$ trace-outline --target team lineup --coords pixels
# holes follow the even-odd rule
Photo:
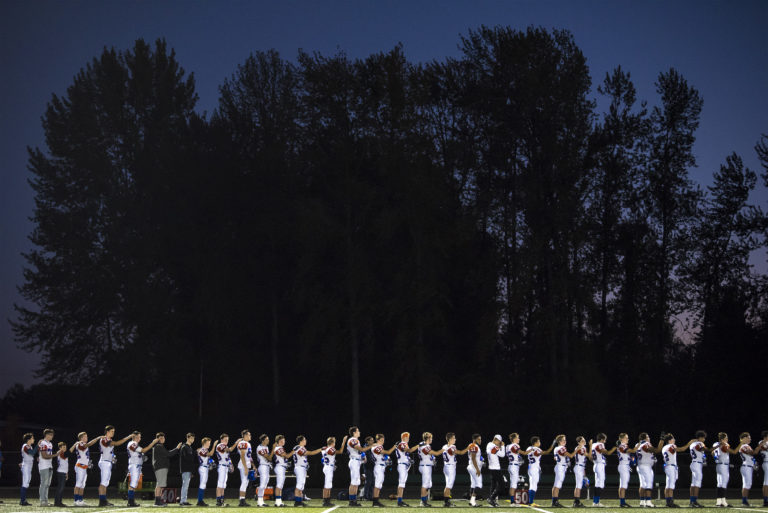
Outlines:
[[[160,431],[147,446],[141,446],[142,434],[136,430],[122,439],[115,439],[115,426],[107,425],[102,436],[91,439],[82,431],[69,449],[65,442],[58,442],[56,452],[53,444],[54,430],[46,429],[36,445],[33,433],[24,434],[22,447],[20,505],[31,506],[26,498],[36,458],[40,475],[40,506],[47,506],[55,459],[58,484],[54,505],[64,506],[62,497],[71,455],[75,461],[74,506],[88,506],[84,497],[88,471],[92,466],[90,447],[99,444],[99,507],[114,506],[107,499],[107,490],[116,461],[115,448],[125,444],[128,455],[127,482],[127,507],[137,507],[135,496],[147,453],[151,450],[156,479],[155,506],[165,506],[160,494],[166,486],[170,458],[180,453],[182,470],[181,506],[193,506],[188,501],[188,490],[193,468],[199,477],[197,506],[206,507],[205,495],[210,471],[216,471],[216,506],[226,507],[225,494],[230,473],[239,472],[239,506],[249,506],[246,495],[250,482],[256,483],[256,506],[266,507],[265,493],[274,469],[274,507],[284,507],[283,495],[288,467],[292,464],[296,482],[293,497],[294,508],[306,506],[304,489],[308,473],[310,456],[320,455],[324,479],[323,506],[334,507],[331,498],[337,455],[347,453],[349,473],[348,507],[360,507],[361,468],[367,460],[372,466],[372,507],[385,507],[380,499],[387,467],[395,467],[398,480],[396,499],[398,507],[409,507],[404,498],[408,474],[413,463],[411,455],[417,453],[418,470],[421,475],[420,506],[429,508],[433,469],[438,459],[442,459],[444,476],[443,505],[453,507],[452,493],[456,479],[459,456],[467,456],[467,471],[470,479],[469,504],[474,507],[481,506],[478,498],[483,486],[483,467],[487,466],[492,480],[487,504],[496,508],[507,489],[500,460],[506,459],[511,504],[514,508],[522,465],[527,465],[528,487],[528,505],[536,507],[535,499],[541,475],[541,458],[551,454],[555,464],[551,507],[562,507],[560,496],[568,469],[572,466],[574,476],[573,507],[585,507],[580,498],[584,487],[588,487],[587,462],[591,462],[594,478],[593,507],[600,507],[605,486],[607,457],[616,454],[618,462],[620,508],[629,508],[627,493],[632,468],[636,468],[640,483],[639,507],[656,507],[651,497],[657,454],[662,459],[665,478],[665,507],[678,507],[673,498],[678,475],[677,453],[686,452],[690,455],[691,485],[689,507],[703,507],[698,500],[708,452],[714,460],[717,479],[717,498],[715,506],[727,508],[726,491],[730,478],[731,454],[740,456],[741,492],[742,505],[749,507],[749,496],[754,472],[761,468],[763,506],[768,506],[768,431],[763,431],[759,441],[753,449],[750,433],[740,433],[738,444],[730,445],[727,433],[718,433],[716,442],[707,447],[707,433],[700,431],[684,445],[678,446],[672,434],[664,433],[655,446],[647,433],[641,433],[632,447],[627,433],[620,433],[614,447],[606,448],[607,436],[602,432],[589,442],[582,436],[577,437],[573,449],[568,451],[566,435],[558,435],[549,447],[544,449],[538,436],[531,437],[529,446],[523,450],[518,433],[509,434],[506,445],[501,435],[495,435],[482,452],[482,435],[474,434],[466,448],[458,449],[456,435],[449,431],[441,448],[433,449],[433,433],[424,432],[419,443],[411,446],[410,433],[403,431],[398,442],[387,448],[384,434],[367,437],[362,443],[358,426],[350,427],[337,449],[335,436],[328,437],[322,447],[309,450],[307,437],[299,434],[291,451],[286,448],[286,437],[278,434],[272,442],[264,433],[254,440],[249,430],[243,430],[239,438],[230,445],[230,436],[223,432],[215,441],[205,436],[194,449],[195,435],[188,432],[185,441],[170,451],[164,448],[165,435]],[[235,466],[232,453],[238,456]]]

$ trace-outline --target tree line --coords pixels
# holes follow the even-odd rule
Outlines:
[[[34,224],[21,293],[32,307],[18,306],[12,325],[20,347],[43,354],[38,377],[55,386],[11,389],[2,402],[3,412],[35,417],[30,398],[61,396],[63,416],[68,398],[79,394],[101,406],[85,416],[95,422],[108,412],[115,423],[141,416],[169,423],[213,423],[253,416],[268,426],[310,424],[317,431],[357,423],[395,429],[402,423],[446,425],[457,431],[514,423],[518,431],[566,425],[583,428],[665,424],[694,429],[706,420],[741,427],[766,418],[751,393],[764,385],[768,335],[768,278],[752,269],[749,257],[766,245],[768,222],[761,208],[748,200],[759,178],[735,153],[726,154],[709,187],[701,188],[688,174],[696,164],[693,148],[703,106],[701,94],[674,68],[658,73],[655,99],[639,99],[630,73],[619,66],[594,85],[586,58],[568,31],[479,27],[460,39],[461,56],[424,63],[409,62],[401,46],[360,59],[304,52],[289,61],[274,51],[255,51],[221,85],[217,109],[208,117],[197,112],[194,75],[185,71],[164,39],[151,44],[139,39],[129,50],[107,49],[79,72],[64,95],[53,95],[44,114],[45,147],[29,149],[30,183],[35,193]],[[768,135],[756,142],[763,184],[768,186]]]

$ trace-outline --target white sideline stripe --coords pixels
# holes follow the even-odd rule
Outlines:
[[[320,513],[329,513],[334,510],[338,508],[340,506],[338,505],[332,507],[328,509],[327,509]]]
[[[522,506],[544,513],[551,513],[550,511],[542,509],[528,505],[523,504]]]
[[[762,512],[768,511],[768,510],[756,507],[750,508],[731,507],[726,509],[731,509],[747,511],[764,511]]]

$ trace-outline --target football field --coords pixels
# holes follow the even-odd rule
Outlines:
[[[172,505],[161,508],[155,507],[152,501],[137,501],[141,508],[132,508],[124,507],[122,501],[118,502],[114,500],[115,506],[106,508],[100,508],[96,506],[86,507],[49,507],[43,508],[36,505],[22,507],[15,503],[11,504],[7,498],[4,504],[0,504],[0,513],[74,513],[80,511],[86,511],[90,513],[126,513],[132,510],[141,509],[147,509],[182,510],[191,513],[199,513],[215,511],[221,509],[214,506],[199,508],[194,506],[182,508],[176,505]],[[368,506],[368,502],[363,502],[363,507],[351,508],[346,505],[346,501],[335,501],[336,506],[330,508],[322,507],[319,499],[315,505],[308,506],[304,509],[317,513],[329,513],[339,510],[352,510],[361,513],[393,513],[414,508],[419,508],[419,500],[409,501],[411,508],[398,508],[395,501],[382,500],[387,507],[383,508],[375,508]],[[479,507],[471,508],[466,500],[454,500],[455,507],[450,509],[462,510],[476,509],[480,508],[523,512],[527,510],[531,513],[535,511],[548,513],[570,507],[570,504],[564,504],[564,508],[551,508],[547,502],[534,507],[526,506],[510,507],[509,502],[500,502],[499,507],[493,509],[484,501]],[[704,508],[698,508],[699,513],[722,513],[726,510],[734,513],[747,511],[768,513],[768,508],[762,507],[762,500],[752,502],[752,507],[743,507],[739,502],[733,502],[730,508],[714,507],[714,501],[701,501]],[[626,513],[627,509],[618,508],[618,500],[606,500],[604,508],[590,508],[603,513]],[[255,501],[249,501],[252,507],[244,508],[239,508],[237,499],[227,500],[228,510],[236,507],[237,511],[264,510],[255,506]],[[670,510],[663,505],[664,501],[656,501],[656,509]],[[434,509],[444,510],[441,501],[437,501],[432,504]],[[688,509],[687,501],[678,501],[677,504],[683,509]],[[638,505],[633,505],[631,509],[640,509]],[[284,508],[294,508],[291,504]],[[272,505],[269,510],[275,509]]]

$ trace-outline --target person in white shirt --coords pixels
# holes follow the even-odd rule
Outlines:
[[[569,461],[574,456],[573,452],[568,453],[566,445],[567,443],[566,435],[560,434],[555,439],[555,447],[553,452],[555,463],[555,478],[552,490],[552,507],[564,507],[559,501],[559,493],[562,488]]]
[[[136,507],[140,506],[135,501],[135,491],[138,485],[139,480],[142,474],[142,469],[146,453],[152,449],[161,439],[155,438],[147,447],[143,448],[140,446],[141,436],[141,432],[135,430],[131,435],[132,440],[128,443],[127,448],[129,457],[128,464],[128,477],[129,479],[127,497],[127,507]]]
[[[259,437],[259,444],[256,449],[258,464],[258,472],[259,482],[257,490],[257,507],[263,507],[267,505],[264,502],[264,493],[268,483],[272,466],[272,462],[271,461],[274,454],[274,444],[271,451],[269,445],[269,437],[265,434],[261,434]]]
[[[762,493],[763,497],[763,508],[768,507],[768,430],[763,430],[761,434],[762,439],[757,446],[756,450],[761,460],[761,466],[763,473]]]
[[[327,445],[321,449],[321,456],[322,460],[324,477],[323,500],[323,507],[332,507],[336,506],[331,502],[331,494],[334,474],[336,465],[335,463],[336,453],[336,438],[332,436],[327,438]],[[341,447],[345,446],[347,442],[347,436],[345,435],[341,443]]]
[[[488,467],[491,474],[492,483],[491,484],[491,491],[489,497],[489,504],[494,507],[498,506],[497,500],[503,486],[503,480],[500,462],[500,457],[505,456],[505,449],[502,438],[500,434],[496,434],[492,440],[486,445],[486,454],[488,462]]]
[[[678,475],[678,469],[676,457],[678,451],[686,451],[697,440],[693,439],[684,446],[678,448],[673,434],[669,433],[663,437],[664,445],[661,450],[666,478],[665,493],[666,506],[672,508],[680,507],[674,501],[674,490]]]
[[[596,437],[597,441],[593,443],[590,439],[590,450],[595,478],[595,492],[593,498],[593,507],[604,507],[600,502],[605,483],[606,456],[613,454],[617,450],[617,446],[607,451],[605,444],[607,437],[605,433],[598,433]]]
[[[736,449],[732,449],[728,442],[728,433],[718,432],[718,440],[712,447],[712,453],[715,461],[717,480],[717,497],[716,506],[729,507],[726,498],[727,485],[729,481],[730,455],[739,453]]]
[[[370,448],[362,445],[359,440],[360,435],[360,431],[357,426],[353,426],[348,429],[349,436],[346,440],[345,448],[349,458],[348,467],[350,471],[349,502],[349,507],[361,507],[357,500],[357,494],[360,483],[361,483],[360,470],[364,453]]]
[[[236,450],[239,440],[231,446],[228,446],[229,438],[228,434],[222,433],[219,438],[219,442],[215,447],[215,452],[218,459],[217,470],[217,478],[216,505],[222,507],[226,506],[225,499],[225,491],[228,479],[228,474],[234,471],[230,455],[232,451]]]
[[[239,503],[239,507],[247,507],[251,506],[246,501],[246,494],[250,476],[254,468],[252,456],[252,448],[250,443],[251,437],[250,431],[246,429],[241,432],[241,437],[236,445],[239,456],[238,467],[240,476]]]
[[[703,469],[705,461],[705,451],[708,450],[705,444],[707,434],[704,430],[700,430],[695,433],[695,440],[690,446],[689,450],[691,458],[690,468],[691,472],[690,501],[690,507],[695,508],[699,508],[704,507],[698,501],[698,495],[701,487],[703,475]]]
[[[586,462],[588,458],[588,451],[586,445],[586,439],[582,436],[578,436],[576,439],[577,445],[572,454],[574,463],[573,470],[575,478],[574,501],[573,507],[579,508],[585,506],[580,502],[581,491],[583,487],[586,470]]]
[[[535,497],[541,473],[540,458],[544,455],[550,454],[554,448],[554,440],[550,447],[545,452],[541,448],[541,444],[539,436],[533,436],[530,440],[530,445],[524,452],[528,458],[529,493],[529,506],[535,507],[539,506],[535,502]]]
[[[304,496],[304,491],[309,465],[308,456],[319,454],[322,450],[322,447],[315,450],[309,450],[306,448],[307,440],[304,435],[299,435],[296,439],[297,444],[293,449],[294,472],[296,477],[296,485],[294,495],[294,506],[305,508],[306,504],[303,500]]]
[[[22,477],[22,482],[20,492],[20,505],[23,506],[32,506],[26,499],[27,491],[30,484],[33,466],[34,466],[34,456],[37,450],[33,433],[25,433],[23,436],[23,444],[20,451],[22,459],[20,465]]]
[[[380,501],[380,495],[383,484],[387,465],[391,463],[389,456],[395,451],[396,444],[389,449],[384,449],[385,437],[383,434],[376,434],[374,438],[374,443],[371,451],[374,462],[373,473],[373,478],[374,482],[372,507],[385,507]]]
[[[655,507],[652,501],[651,497],[653,485],[653,464],[655,460],[655,455],[661,451],[663,440],[660,439],[658,444],[655,448],[650,442],[650,438],[648,434],[644,432],[639,435],[638,443],[636,447],[637,461],[637,469],[640,480],[641,495],[640,496],[640,503],[641,507]]]
[[[69,507],[63,503],[63,494],[66,482],[68,478],[69,463],[67,449],[67,444],[64,442],[58,442],[58,451],[55,456],[57,480],[57,489],[54,502],[54,506],[65,507]]]
[[[75,475],[74,502],[75,506],[81,507],[89,505],[84,500],[84,494],[87,478],[87,472],[91,465],[89,448],[96,443],[103,437],[97,437],[89,442],[87,432],[80,432],[78,435],[78,440],[69,450],[73,453],[77,450],[77,455],[75,463]]]
[[[740,434],[740,442],[737,451],[741,458],[742,464],[740,470],[742,478],[742,506],[750,507],[748,500],[749,492],[751,488],[753,475],[756,464],[755,452],[750,445],[751,441],[751,436],[747,431]]]
[[[38,467],[40,475],[39,494],[41,507],[48,507],[48,495],[53,473],[53,461],[56,457],[54,453],[52,441],[54,434],[52,429],[48,428],[43,431],[43,439],[38,442]]]
[[[516,507],[518,506],[516,499],[517,486],[519,481],[519,475],[520,467],[524,462],[523,454],[524,454],[519,444],[520,438],[518,433],[511,433],[508,437],[510,442],[506,447],[506,454],[508,465],[508,470],[510,482],[510,488],[509,490],[511,506]]]
[[[99,507],[114,506],[107,499],[107,488],[109,485],[113,465],[115,461],[114,448],[127,442],[131,438],[131,434],[120,440],[113,440],[115,433],[115,427],[108,424],[105,428],[104,435],[99,440],[100,456],[99,465],[101,477],[99,488]]]
[[[471,480],[470,497],[470,506],[474,507],[479,506],[476,501],[476,496],[483,486],[482,479],[482,468],[484,464],[483,458],[481,452],[480,446],[482,439],[480,434],[476,433],[472,435],[472,441],[467,448],[468,456],[468,465],[467,469]]]
[[[626,492],[629,484],[630,472],[631,454],[636,452],[636,448],[629,448],[628,443],[629,437],[627,433],[620,433],[618,439],[617,444],[619,483],[619,487],[618,494],[621,508],[627,508],[631,506],[626,503]]]
[[[455,482],[457,462],[457,455],[467,454],[468,448],[461,450],[457,450],[456,445],[456,438],[455,433],[450,432],[446,434],[446,443],[443,447],[443,472],[445,477],[444,504],[445,507],[452,507],[452,489]]]
[[[213,462],[211,448],[212,445],[210,437],[203,437],[201,441],[201,445],[196,452],[198,463],[199,484],[197,506],[202,507],[206,507],[209,505],[204,502],[204,497],[211,463]],[[212,444],[214,448],[218,445],[218,440]]]
[[[443,453],[443,449],[436,451],[432,450],[431,445],[434,436],[429,432],[424,432],[422,436],[422,441],[418,446],[419,466],[419,470],[422,476],[421,497],[421,505],[425,507],[432,506],[428,502],[429,491],[432,486],[432,472],[434,465],[435,456],[439,456]]]
[[[285,437],[282,435],[277,435],[275,439],[274,455],[276,479],[275,494],[275,507],[281,507],[284,505],[282,501],[282,491],[285,483],[288,460],[294,455],[293,451],[289,452],[286,452],[285,447]]]
[[[396,446],[396,458],[398,477],[397,502],[398,507],[410,507],[404,500],[404,492],[408,474],[411,464],[410,454],[418,450],[418,445],[409,448],[409,440],[410,436],[409,432],[402,432],[400,441]]]

